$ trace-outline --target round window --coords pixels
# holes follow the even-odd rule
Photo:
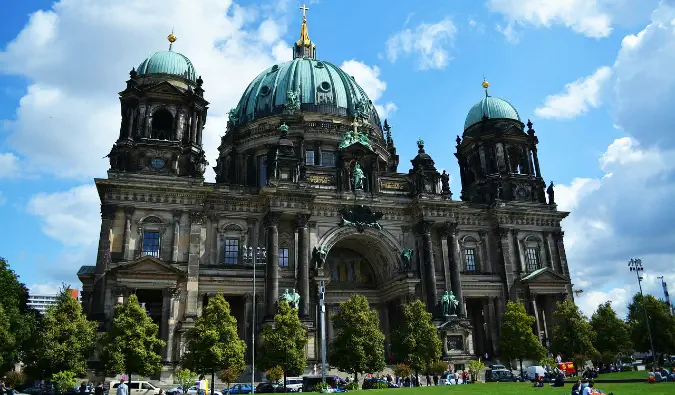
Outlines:
[[[276,72],[279,68],[279,66],[278,65],[274,65],[271,69],[272,72]]]
[[[266,95],[270,93],[270,88],[267,86],[263,86],[260,91],[261,95]]]
[[[320,84],[322,90],[327,91],[331,89],[331,84],[329,82],[325,81]]]
[[[153,158],[151,161],[151,167],[155,169],[161,169],[165,166],[165,162],[164,159],[160,158]]]
[[[319,68],[323,68],[324,66],[324,64],[323,63],[319,61],[319,62],[316,63],[315,67]]]

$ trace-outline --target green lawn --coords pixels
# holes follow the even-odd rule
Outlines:
[[[571,385],[567,384],[563,387],[551,387],[548,385],[542,388],[536,388],[530,383],[486,383],[484,384],[456,385],[410,388],[375,390],[368,390],[367,393],[373,393],[386,392],[386,395],[411,395],[415,394],[426,395],[526,395],[532,394],[545,395],[569,395],[571,391]],[[675,383],[659,383],[655,384],[639,383],[618,383],[614,384],[597,384],[596,387],[606,393],[612,392],[616,395],[671,395],[675,393]]]
[[[602,380],[611,380],[634,379],[643,379],[648,380],[648,371],[628,371],[626,372],[604,373],[599,375],[597,379]],[[578,379],[574,377],[569,377],[565,379],[568,381],[575,381]]]

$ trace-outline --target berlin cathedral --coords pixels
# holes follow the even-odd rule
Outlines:
[[[552,183],[547,187],[541,172],[537,152],[538,138],[531,122],[523,123],[516,109],[508,101],[488,95],[487,81],[479,101],[468,111],[462,132],[457,124],[456,154],[461,182],[460,196],[450,190],[448,173],[440,173],[421,139],[408,172],[399,172],[399,158],[390,126],[381,120],[372,102],[354,78],[332,63],[316,59],[316,44],[310,39],[304,16],[300,36],[293,46],[293,59],[262,71],[248,86],[232,111],[215,158],[206,158],[202,140],[209,105],[204,82],[187,56],[172,50],[153,53],[132,70],[124,90],[119,95],[122,115],[119,135],[108,156],[110,163],[107,177],[94,180],[101,200],[101,226],[96,265],[80,267],[83,310],[104,329],[111,323],[115,305],[134,293],[158,326],[164,341],[162,378],[171,376],[183,352],[185,331],[192,327],[211,297],[221,292],[229,302],[250,361],[252,334],[274,317],[280,297],[293,296],[309,337],[306,353],[310,365],[321,360],[321,341],[329,344],[334,335],[330,316],[353,294],[363,294],[378,313],[388,362],[392,361],[390,338],[402,317],[402,305],[414,299],[423,300],[437,325],[445,360],[459,365],[478,357],[498,358],[500,325],[507,300],[521,299],[534,319],[533,330],[545,344],[550,340],[556,302],[573,297],[560,222],[569,214],[557,210]],[[319,298],[325,303],[326,339],[321,340]],[[205,182],[204,173],[210,162],[216,173],[215,183]],[[458,302],[448,315],[445,293],[450,292]]]

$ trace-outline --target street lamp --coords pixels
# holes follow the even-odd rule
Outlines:
[[[244,262],[252,262],[253,266],[253,286],[252,320],[252,327],[251,358],[252,364],[251,391],[255,391],[255,339],[257,319],[256,318],[256,267],[259,261],[265,262],[266,256],[266,249],[264,248],[258,247],[254,249],[252,246],[244,246],[242,246]]]
[[[649,322],[649,318],[646,307],[643,293],[641,285],[643,278],[640,273],[644,270],[642,264],[641,259],[630,259],[628,264],[630,271],[635,272],[637,277],[641,299],[642,304],[645,316],[647,329],[650,341],[652,357],[654,360],[654,366],[657,366],[657,362],[655,352],[654,345]]]

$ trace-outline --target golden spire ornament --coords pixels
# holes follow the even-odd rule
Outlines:
[[[488,89],[490,85],[488,81],[487,81],[484,76],[481,86],[485,89],[486,98],[488,95]]]
[[[177,38],[174,34],[174,30],[173,27],[171,33],[167,36],[167,40],[170,42],[169,51],[173,50],[172,49],[172,45],[177,39]]]

